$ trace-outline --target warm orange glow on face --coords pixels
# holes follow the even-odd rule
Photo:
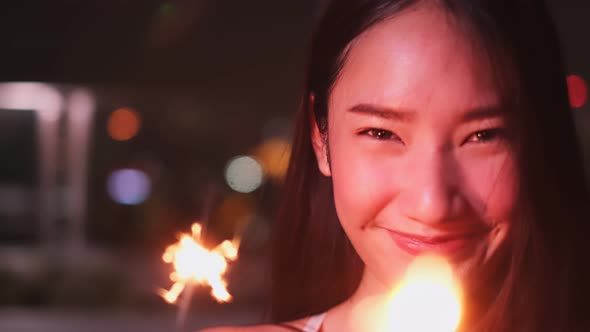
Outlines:
[[[179,241],[167,247],[162,257],[163,261],[174,265],[175,271],[170,275],[170,279],[174,282],[173,286],[167,291],[163,291],[159,294],[169,303],[175,303],[182,292],[189,284],[209,285],[211,288],[211,294],[218,302],[226,302],[230,301],[232,297],[227,288],[227,283],[223,278],[224,273],[226,272],[229,261],[233,261],[237,259],[239,240],[228,241],[224,241],[212,250],[205,249],[200,242],[201,232],[202,228],[200,224],[196,223],[191,226],[191,234],[181,234]]]
[[[124,141],[128,140],[137,135],[141,125],[141,121],[139,116],[137,112],[132,109],[126,108],[120,108],[113,112],[109,117],[107,125],[107,129],[110,137],[114,139],[120,141]]]

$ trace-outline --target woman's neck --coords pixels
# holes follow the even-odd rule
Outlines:
[[[350,298],[333,308],[329,311],[321,332],[358,332],[368,330],[362,327],[370,324],[372,319],[371,315],[365,314],[369,312],[373,313],[375,308],[383,308],[391,289],[378,280],[369,272],[365,269],[358,288]]]
[[[392,287],[388,287],[383,283],[377,279],[375,277],[372,273],[365,269],[358,288],[349,299],[352,303],[357,303],[362,300],[368,297],[375,297],[384,296],[388,294]]]

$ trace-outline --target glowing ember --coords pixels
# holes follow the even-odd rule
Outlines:
[[[403,281],[394,293],[387,311],[389,315],[387,331],[402,332],[452,332],[456,330],[461,318],[461,291],[453,275],[452,268],[444,259],[436,257],[418,257],[410,266]]]
[[[226,272],[229,261],[234,261],[237,257],[239,240],[228,241],[224,241],[212,250],[207,249],[201,245],[200,240],[202,227],[199,223],[194,223],[191,228],[191,234],[181,234],[179,241],[167,247],[162,257],[163,261],[174,265],[175,271],[169,277],[174,283],[170,290],[161,290],[160,295],[169,303],[175,303],[182,292],[192,284],[207,285],[211,286],[211,294],[218,302],[226,302],[230,301],[232,297],[227,290],[227,284],[222,275]]]

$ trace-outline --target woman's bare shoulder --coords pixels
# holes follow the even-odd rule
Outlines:
[[[281,324],[273,325],[268,324],[247,326],[232,326],[222,327],[208,328],[197,332],[280,332],[297,331],[301,331],[303,328],[307,319],[305,318],[298,320],[287,322]]]

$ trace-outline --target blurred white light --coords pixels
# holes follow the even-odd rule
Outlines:
[[[87,126],[92,117],[95,107],[96,103],[94,95],[89,91],[85,89],[80,88],[73,91],[69,96],[67,102],[68,108],[70,111],[68,115],[71,120],[73,126],[77,125],[81,123],[83,126]]]
[[[22,110],[29,110],[36,111],[42,121],[53,122],[57,121],[61,114],[63,103],[63,97],[56,88],[48,84],[35,82],[14,82],[10,83],[0,83],[0,108]]]
[[[262,167],[254,158],[247,156],[239,156],[230,160],[227,165],[225,171],[225,179],[230,188],[238,192],[245,193],[249,193],[257,189],[262,184],[263,176],[263,171]]]
[[[150,193],[151,186],[149,178],[144,172],[133,169],[121,169],[113,172],[109,177],[107,183],[108,192],[113,200],[119,203],[127,205],[136,205],[141,203],[146,200]]]

